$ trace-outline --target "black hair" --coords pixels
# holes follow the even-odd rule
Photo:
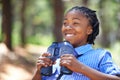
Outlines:
[[[95,41],[96,37],[99,33],[99,22],[95,12],[97,12],[86,7],[85,7],[76,6],[72,8],[68,11],[67,12],[67,13],[73,10],[76,10],[81,11],[79,12],[86,16],[89,20],[90,25],[92,26],[92,31],[93,29],[92,33],[88,36],[87,42],[90,44],[94,44],[94,39]]]

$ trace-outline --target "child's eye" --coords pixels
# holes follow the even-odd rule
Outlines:
[[[68,22],[63,22],[63,26],[64,24],[66,27],[67,23]]]
[[[72,23],[75,25],[80,24],[77,22]]]

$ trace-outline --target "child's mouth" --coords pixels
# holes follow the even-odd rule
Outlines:
[[[75,35],[71,33],[70,33],[66,33],[65,36],[67,38],[71,38]]]
[[[74,36],[74,34],[68,33],[65,34],[66,37],[70,37]]]

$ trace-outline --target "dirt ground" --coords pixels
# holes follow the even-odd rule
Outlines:
[[[13,50],[12,52],[8,50],[4,44],[0,44],[0,80],[31,80],[33,76],[34,72],[36,66],[35,65],[37,59],[41,54],[41,53],[46,51],[46,47],[36,46],[31,45],[27,45],[25,48],[17,47],[14,48],[14,52]]]
[[[0,76],[0,80],[31,80],[33,74],[32,73],[25,70],[24,68],[10,64],[5,64],[2,68],[2,70],[0,74],[1,78]]]

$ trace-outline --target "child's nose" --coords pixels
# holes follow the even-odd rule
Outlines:
[[[72,26],[69,25],[65,27],[68,29],[72,29]]]

